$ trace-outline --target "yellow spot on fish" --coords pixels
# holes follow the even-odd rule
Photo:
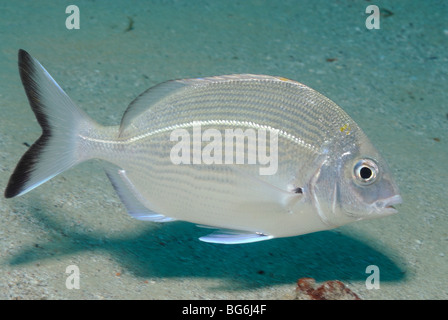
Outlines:
[[[345,132],[347,136],[348,135],[350,134],[350,132],[351,128],[350,128],[349,124],[344,124],[340,129],[341,132]]]
[[[290,81],[292,80],[282,77],[278,77],[279,80],[284,81]]]

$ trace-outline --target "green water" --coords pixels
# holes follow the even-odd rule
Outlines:
[[[28,104],[17,71],[17,50],[22,47],[40,61],[76,103],[95,119],[104,124],[118,124],[128,104],[144,90],[165,80],[237,73],[278,75],[299,81],[323,93],[347,111],[366,133],[388,162],[399,184],[404,203],[398,207],[399,214],[382,219],[359,222],[330,231],[245,245],[226,246],[203,243],[196,239],[208,232],[187,223],[177,222],[161,225],[136,221],[128,216],[98,163],[94,161],[82,164],[21,197],[13,199],[0,199],[0,298],[51,299],[134,299],[287,299],[294,295],[296,279],[313,276],[317,281],[340,280],[365,299],[448,299],[447,275],[448,219],[447,215],[448,101],[447,79],[448,69],[448,5],[446,1],[229,1],[78,1],[80,29],[66,29],[68,1],[4,1],[0,3],[0,186],[4,188],[19,158],[40,134],[40,129]],[[366,6],[376,4],[382,10],[379,30],[366,29]],[[380,289],[367,290],[365,269],[376,264],[381,272]],[[66,289],[66,270],[68,265],[78,265],[80,273],[80,289]]]

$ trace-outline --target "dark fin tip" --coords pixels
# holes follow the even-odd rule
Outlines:
[[[24,191],[24,187],[29,180],[34,170],[34,166],[39,160],[39,156],[43,147],[44,147],[48,138],[47,136],[41,136],[29,149],[21,158],[9,180],[9,181],[4,193],[5,198],[12,198]]]
[[[42,149],[50,136],[50,131],[48,123],[42,111],[42,107],[40,102],[39,87],[33,78],[36,72],[32,58],[24,49],[19,49],[18,54],[18,62],[20,77],[30,104],[36,116],[39,123],[43,129],[44,133],[28,150],[21,158],[9,180],[9,181],[4,193],[5,198],[12,198],[23,192],[34,170],[35,165],[38,161],[39,155]]]
[[[18,53],[18,61],[19,71],[22,83],[30,105],[40,125],[45,133],[48,134],[50,127],[47,119],[43,110],[44,106],[42,105],[39,85],[34,78],[36,73],[35,64],[32,57],[24,50],[20,49]]]

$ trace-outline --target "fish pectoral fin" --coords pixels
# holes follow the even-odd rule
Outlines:
[[[303,189],[299,187],[291,188],[291,190],[287,190],[287,187],[281,188],[271,183],[260,178],[260,177],[249,174],[245,171],[237,166],[232,166],[231,168],[240,178],[237,184],[241,191],[240,195],[244,200],[241,202],[240,207],[246,206],[248,211],[252,205],[253,206],[257,207],[262,211],[270,210],[273,212],[291,212],[291,208],[304,198]]]
[[[255,242],[272,239],[273,236],[260,233],[256,233],[248,231],[235,230],[225,229],[219,229],[210,234],[206,236],[200,237],[199,240],[210,243],[227,244],[242,244]]]
[[[117,170],[116,168],[105,168],[106,174],[111,182],[120,199],[124,205],[127,211],[133,218],[144,221],[165,222],[174,221],[174,219],[155,212],[143,204],[144,199],[126,175],[126,171],[121,169]]]

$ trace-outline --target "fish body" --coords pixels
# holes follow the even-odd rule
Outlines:
[[[37,60],[21,49],[19,55],[19,72],[31,106],[43,131],[42,135],[23,156],[11,177],[5,192],[7,198],[22,195],[55,176],[81,162],[91,159],[103,159],[106,173],[129,214],[138,219],[161,222],[181,220],[216,229],[209,236],[200,237],[203,241],[228,244],[252,242],[331,229],[353,221],[384,216],[397,212],[393,206],[402,202],[398,189],[384,160],[355,122],[336,104],[318,92],[300,83],[280,77],[245,74],[169,81],[150,88],[135,99],[125,112],[119,126],[100,126],[75,105]]]

